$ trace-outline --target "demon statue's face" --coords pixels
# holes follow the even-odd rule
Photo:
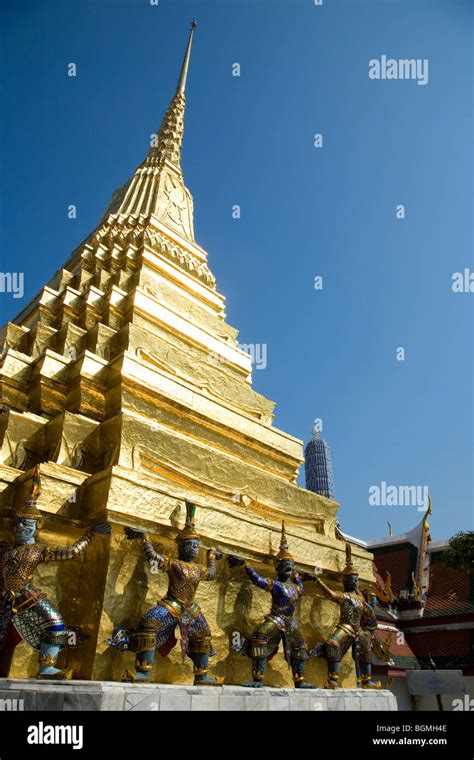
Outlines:
[[[345,591],[351,592],[352,591],[357,591],[358,587],[358,573],[350,574],[344,576],[343,584]]]
[[[186,562],[192,562],[198,557],[200,544],[198,539],[186,539],[179,542],[178,551],[180,559]]]
[[[27,544],[34,543],[37,526],[36,519],[18,518],[14,520],[12,531],[17,544]]]
[[[281,581],[286,582],[290,581],[293,575],[294,571],[294,561],[287,559],[283,559],[278,562],[276,570],[277,570],[278,579]]]

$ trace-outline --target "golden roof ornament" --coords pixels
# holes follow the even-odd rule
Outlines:
[[[41,494],[41,487],[39,467],[36,466],[33,473],[32,483],[29,494],[23,505],[15,512],[14,519],[31,519],[35,520],[39,523],[41,523],[43,519],[41,512],[37,508],[36,504]]]
[[[383,587],[378,581],[371,589],[371,593],[375,595],[379,600],[385,603],[391,602],[394,598],[394,597],[391,585],[391,574],[387,570],[385,581]]]
[[[428,518],[432,513],[432,500],[430,495],[428,493],[428,508],[424,515],[423,520],[423,527],[426,532],[429,532],[429,525]]]
[[[287,560],[294,561],[293,557],[289,551],[285,528],[285,523],[283,520],[282,523],[280,545],[279,551],[275,557],[275,564],[277,564],[283,560]]]

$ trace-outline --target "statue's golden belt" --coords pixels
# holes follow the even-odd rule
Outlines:
[[[351,624],[339,623],[336,627],[336,629],[339,629],[344,632],[353,637],[357,635],[359,628],[352,625]]]
[[[192,618],[196,618],[200,612],[200,607],[194,601],[188,605],[181,603],[176,600],[164,597],[160,602],[160,604],[166,607],[173,616],[179,619],[183,616],[186,615]]]
[[[38,589],[30,587],[25,587],[17,592],[8,590],[3,591],[2,594],[5,600],[11,607],[11,612],[14,614],[20,613],[25,611],[34,605],[38,600],[46,598],[46,594]]]
[[[288,631],[290,625],[292,620],[292,616],[286,616],[280,613],[272,611],[265,619],[270,621],[274,623],[280,630],[285,632]]]

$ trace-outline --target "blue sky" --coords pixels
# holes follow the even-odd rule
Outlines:
[[[114,190],[126,181],[147,152],[150,134],[156,130],[175,88],[191,18],[198,20],[188,81],[183,166],[186,182],[194,196],[196,239],[209,252],[209,263],[227,300],[228,321],[240,330],[240,342],[267,344],[268,367],[254,371],[254,388],[277,402],[275,426],[307,441],[314,418],[323,418],[323,436],[331,445],[342,528],[364,539],[386,535],[389,520],[395,534],[412,528],[422,517],[414,506],[369,506],[369,487],[380,483],[428,486],[433,499],[432,537],[437,540],[473,526],[473,293],[452,293],[452,273],[474,268],[472,256],[472,3],[454,0],[326,1],[318,8],[312,0],[269,2],[190,2],[135,0],[4,1],[2,12],[3,103],[0,225],[2,244],[2,272],[25,271],[25,298],[0,294],[0,316],[2,325],[35,295],[98,221]],[[411,80],[370,80],[367,61],[379,57],[429,59],[429,82],[424,87]],[[396,204],[405,204],[405,220],[395,219]],[[67,219],[68,204],[77,205],[77,220]],[[69,62],[77,63],[77,78],[66,76]],[[314,133],[323,134],[323,149],[313,147]],[[232,205],[241,205],[241,219],[232,219]],[[396,361],[397,346],[405,348],[405,362]],[[241,77],[232,77],[232,63],[241,65]],[[323,276],[323,290],[314,289],[314,277]]]

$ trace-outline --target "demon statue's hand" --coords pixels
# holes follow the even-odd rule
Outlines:
[[[228,563],[229,567],[233,568],[231,567],[241,566],[245,564],[245,560],[243,558],[233,555],[232,555],[228,557]]]
[[[221,551],[220,553],[217,549],[213,548],[209,548],[211,549],[208,549],[207,554],[210,555],[210,554],[214,555],[215,559],[218,560],[222,559],[223,555]]]
[[[146,531],[143,531],[128,527],[125,527],[124,530],[125,535],[128,540],[138,539],[142,539],[146,537],[147,534]]]
[[[92,526],[90,530],[95,534],[106,535],[110,535],[111,531],[111,526],[106,523],[99,523],[101,524],[96,524]]]
[[[302,572],[299,574],[302,581],[313,581],[318,582],[318,577],[315,575],[310,573],[304,572]]]

